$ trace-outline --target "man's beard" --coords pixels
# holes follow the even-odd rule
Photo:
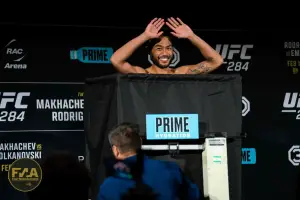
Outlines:
[[[159,59],[154,59],[151,55],[151,59],[153,63],[153,64],[160,68],[168,68],[169,67],[171,62],[172,56],[169,58],[170,60],[168,64],[166,65],[162,65],[159,63]]]

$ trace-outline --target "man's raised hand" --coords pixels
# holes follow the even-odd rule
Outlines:
[[[160,30],[163,26],[165,24],[164,19],[160,18],[154,18],[148,25],[145,30],[144,33],[149,39],[156,38],[157,38],[163,34],[163,31],[160,31]]]
[[[174,31],[170,33],[179,38],[188,38],[188,37],[193,35],[193,31],[190,28],[190,27],[185,24],[178,18],[174,19],[173,17],[169,18],[168,17],[168,22],[166,22],[167,26],[172,30]]]

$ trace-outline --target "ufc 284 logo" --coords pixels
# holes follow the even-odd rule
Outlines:
[[[300,147],[299,145],[295,145],[291,147],[288,152],[288,160],[295,166],[299,166],[300,162]]]
[[[247,115],[250,111],[250,103],[248,99],[246,97],[242,96],[242,107],[243,105],[242,110],[242,115],[243,117]]]
[[[237,72],[244,71],[248,71],[248,68],[250,64],[251,59],[250,50],[253,49],[254,44],[243,44],[245,45],[239,44],[217,44],[216,47],[216,51],[220,53],[224,60],[223,64],[227,64],[227,71],[233,71]]]
[[[0,92],[0,123],[3,122],[8,122],[23,121],[25,117],[25,112],[28,107],[28,104],[24,103],[24,99],[29,97],[30,96],[30,92]]]
[[[300,120],[300,94],[298,92],[290,93],[292,92],[287,92],[284,97],[283,104],[283,108],[281,112],[286,113],[296,113],[296,120]]]

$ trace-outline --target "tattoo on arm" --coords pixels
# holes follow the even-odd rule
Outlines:
[[[200,66],[195,69],[191,69],[191,73],[192,72],[197,74],[198,73],[207,73],[213,68],[211,67],[210,67],[203,63],[201,63]]]
[[[214,58],[210,57],[206,59],[208,60],[206,61],[210,62],[214,62],[216,60]]]

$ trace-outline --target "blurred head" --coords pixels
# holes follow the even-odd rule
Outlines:
[[[149,41],[148,45],[149,53],[151,57],[152,63],[161,68],[165,68],[169,67],[171,61],[173,57],[173,48],[171,38],[171,36],[163,35],[158,38],[153,39]]]
[[[89,196],[89,189],[91,182],[88,169],[84,165],[84,164],[79,162],[77,157],[71,155],[63,152],[59,152],[52,155],[47,156],[46,159],[41,162],[42,175],[42,179],[41,183],[34,191],[28,192],[28,196],[30,200],[63,200],[67,199],[78,200],[87,200]]]
[[[126,123],[121,123],[112,129],[109,134],[109,141],[111,145],[112,149],[112,151],[116,159],[120,159],[121,160],[131,156],[135,155],[137,152],[141,147],[141,139],[139,135],[139,128],[138,124]]]

